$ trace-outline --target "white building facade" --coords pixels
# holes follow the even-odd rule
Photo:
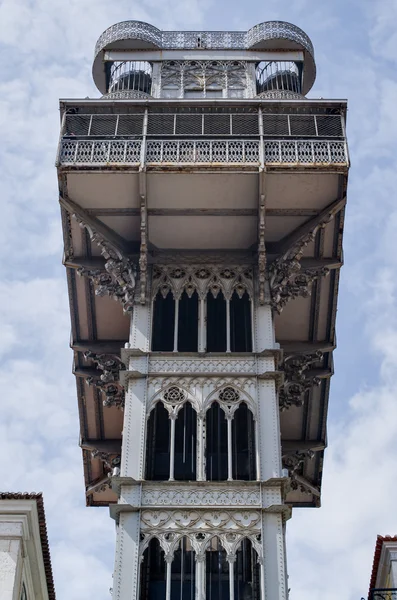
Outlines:
[[[287,600],[288,592],[284,528],[294,506],[319,506],[323,452],[326,445],[326,414],[335,338],[336,297],[342,256],[341,241],[349,161],[345,133],[346,101],[306,100],[315,77],[314,48],[303,30],[283,22],[265,22],[246,32],[163,32],[148,24],[129,20],[111,27],[102,34],[96,46],[93,77],[103,96],[100,100],[61,100],[61,136],[57,158],[72,325],[72,345],[78,394],[87,501],[88,505],[108,505],[118,528],[113,590],[114,600]]]

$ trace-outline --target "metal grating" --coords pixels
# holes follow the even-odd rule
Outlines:
[[[232,135],[259,135],[259,130],[258,113],[251,113],[246,114],[232,114]]]
[[[92,117],[92,119],[89,134],[91,136],[103,137],[110,136],[114,136],[116,133],[117,119],[117,115],[96,115]]]
[[[344,137],[342,122],[342,117],[339,115],[316,115],[315,117],[317,125],[318,132],[318,136],[331,137]]]
[[[156,113],[150,113],[148,116],[147,135],[174,135],[174,114]]]
[[[130,115],[119,115],[119,118],[117,128],[117,136],[128,136],[132,135],[141,136],[143,132],[143,114],[132,114]]]
[[[175,135],[202,135],[203,129],[203,115],[199,114],[177,114],[176,116]]]
[[[263,114],[263,128],[265,136],[288,136],[289,132],[288,115],[278,114]]]
[[[91,119],[91,115],[81,115],[67,114],[65,120],[65,124],[64,135],[77,136],[87,136],[89,131],[90,123]]]
[[[289,116],[290,132],[291,136],[302,137],[315,137],[316,133],[315,118],[311,115],[295,115]]]
[[[204,131],[205,135],[230,135],[231,131],[231,119],[230,115],[226,114],[206,114],[204,120]]]

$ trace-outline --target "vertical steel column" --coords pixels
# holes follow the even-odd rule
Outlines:
[[[170,470],[169,479],[170,481],[174,481],[174,472],[175,450],[175,422],[177,417],[176,413],[172,412],[169,417],[171,422],[170,441]]]
[[[227,298],[226,301],[226,352],[229,353],[231,352],[230,328],[230,299]]]
[[[233,466],[232,459],[232,415],[229,414],[226,416],[227,420],[227,433],[228,455],[228,481],[232,481],[233,479],[232,464]]]
[[[173,352],[178,352],[178,337],[179,317],[179,298],[175,298],[175,309],[174,330],[174,343]]]
[[[228,559],[229,569],[229,600],[234,600],[234,568],[235,556],[228,556],[227,561]]]

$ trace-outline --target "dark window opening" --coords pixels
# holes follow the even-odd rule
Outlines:
[[[196,480],[196,451],[197,429],[197,415],[190,403],[185,403],[183,407],[178,413],[178,417],[175,426],[175,455],[174,476],[175,480]]]
[[[231,352],[252,352],[252,338],[251,315],[251,301],[246,291],[241,299],[234,291],[230,304],[230,326]]]
[[[227,423],[224,412],[218,403],[214,402],[208,410],[206,416],[206,471],[208,480],[213,481],[227,480],[228,476],[228,457],[227,428]]]
[[[236,553],[236,560],[234,570],[234,594],[235,600],[260,600],[260,566],[257,560],[257,555],[249,539],[243,539],[241,545]]]
[[[190,299],[186,292],[184,292],[179,301],[178,335],[178,352],[197,352],[198,348],[198,327],[199,305],[197,292],[194,292]]]
[[[170,425],[169,416],[167,411],[162,403],[157,403],[150,415],[148,422],[146,453],[146,480],[169,480],[170,453]]]
[[[166,593],[166,573],[164,555],[164,551],[161,549],[159,541],[153,537],[143,554],[143,561],[141,567],[140,590],[140,600],[164,600]]]
[[[171,293],[169,292],[165,298],[164,298],[159,291],[154,301],[153,316],[152,347],[152,351],[173,351],[174,347],[174,333],[175,311],[175,302]]]
[[[219,539],[216,537],[211,540],[210,545],[207,549],[206,554],[206,600],[229,600],[230,596],[229,591],[229,565],[226,558],[226,552],[222,547]]]
[[[171,567],[171,600],[195,600],[195,554],[192,548],[190,540],[185,537],[183,537],[175,551],[173,561]],[[164,596],[161,600],[162,600],[166,597]]]
[[[255,441],[255,424],[252,413],[249,409],[247,405],[243,402],[236,411],[232,423],[232,445],[233,459],[232,463],[233,473],[233,479],[238,480],[256,480],[256,464]]]
[[[226,302],[222,292],[219,292],[215,299],[211,292],[207,294],[207,352],[226,352]]]

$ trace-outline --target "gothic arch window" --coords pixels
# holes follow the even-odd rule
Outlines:
[[[152,341],[152,351],[173,351],[174,347],[174,332],[175,310],[175,303],[171,293],[163,294],[159,291],[154,299],[153,314]]]
[[[241,400],[240,392],[232,387],[228,386],[219,391],[218,401],[214,401],[207,410],[205,430],[206,442],[206,478],[211,481],[234,480],[256,480],[256,449],[255,434],[256,430],[254,416],[247,403]]]
[[[147,426],[146,451],[146,479],[159,481],[172,480],[187,481],[196,479],[197,419],[197,415],[190,402],[186,402],[186,393],[175,385],[164,391],[163,396],[165,404],[159,400],[149,414]]]
[[[159,291],[155,296],[153,309],[152,332],[152,351],[175,352],[197,352],[198,348],[199,312],[199,302],[197,292],[193,289],[183,292],[180,297],[175,299],[169,290],[166,288]]]
[[[179,542],[176,549],[174,551],[171,566],[171,596],[170,600],[195,600],[196,575],[195,562],[195,553],[193,549],[189,538],[183,537]]]
[[[196,456],[197,434],[197,415],[190,402],[186,402],[178,412],[175,427],[175,441],[174,439],[175,449],[174,480],[196,480]]]
[[[252,335],[251,312],[251,302],[247,292],[244,292],[243,295],[238,295],[236,291],[235,291],[232,296],[230,303],[230,334],[231,352],[252,352]]]
[[[164,557],[164,552],[157,538],[152,538],[149,543],[143,554],[143,559],[141,564],[140,583],[140,600],[163,600],[166,596],[166,569]]]
[[[229,600],[230,597],[229,592],[230,588],[229,579],[229,564],[227,560],[227,554],[218,537],[213,537],[207,547],[205,555],[205,566],[206,600]]]
[[[234,565],[233,582],[235,600],[260,600],[260,567],[257,554],[250,539],[244,538],[236,552],[236,557]]]
[[[207,480],[214,481],[228,480],[228,434],[226,417],[224,412],[218,402],[214,402],[207,411],[206,418],[206,468]]]
[[[227,348],[227,305],[223,294],[220,290],[216,296],[210,291],[207,295],[207,352],[225,352]]]
[[[256,480],[256,462],[255,439],[255,422],[252,413],[245,402],[242,402],[234,414],[232,422],[232,465],[233,479],[238,480]]]
[[[146,453],[146,480],[168,480],[170,475],[170,427],[169,414],[162,402],[157,402],[150,414],[147,426]]]

